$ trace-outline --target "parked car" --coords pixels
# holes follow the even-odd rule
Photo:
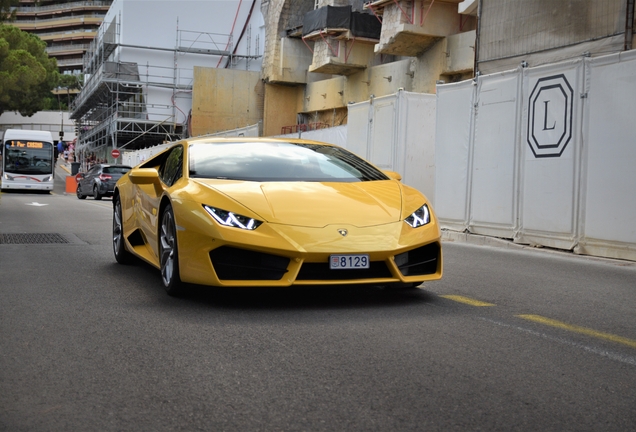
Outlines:
[[[411,288],[442,277],[442,251],[439,226],[430,204],[422,193],[402,183],[398,174],[381,170],[346,150],[334,145],[312,141],[292,139],[240,138],[232,139],[196,138],[176,142],[164,151],[132,169],[118,181],[113,198],[113,247],[116,260],[125,265],[135,256],[160,269],[164,286],[169,295],[178,295],[184,283],[231,287],[276,287],[353,284],[380,285],[393,289]]]
[[[96,164],[85,173],[80,172],[76,175],[77,185],[77,189],[76,194],[79,199],[84,199],[88,196],[93,196],[95,200],[99,200],[106,195],[112,198],[116,182],[126,173],[132,168],[130,166],[124,165]]]

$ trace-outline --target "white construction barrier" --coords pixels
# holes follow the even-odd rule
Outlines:
[[[402,177],[402,182],[421,191],[433,202],[435,197],[435,127],[436,99],[435,95],[399,91],[395,94],[376,98],[369,101],[348,105],[348,127],[346,148],[371,162],[380,168],[398,172]]]
[[[636,183],[636,148],[634,144],[631,103],[636,90],[636,51],[595,58],[586,58],[535,68],[524,68],[480,77],[474,81],[437,86],[436,195],[435,207],[443,228],[511,239],[519,243],[540,245],[570,250],[579,253],[636,260],[636,200],[633,188]]]
[[[297,133],[287,134],[276,136],[278,138],[286,138],[293,139],[298,138],[323,142],[333,144],[344,147],[347,141],[347,133],[348,129],[347,125],[342,125],[342,126],[298,132]]]
[[[584,151],[582,209],[579,216],[581,227],[581,238],[576,252],[587,254],[631,259],[636,261],[636,139],[634,135],[634,114],[633,105],[636,92],[636,52],[630,51],[617,55],[591,59],[586,62],[590,70],[586,90],[586,110],[583,117]]]

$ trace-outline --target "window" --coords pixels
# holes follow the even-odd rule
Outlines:
[[[176,181],[182,177],[183,155],[183,146],[179,145],[172,149],[159,170],[160,179],[168,186],[172,186]]]

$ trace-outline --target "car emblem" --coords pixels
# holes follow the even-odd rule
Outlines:
[[[346,229],[338,229],[338,233],[344,237],[347,236],[348,232],[348,230]]]

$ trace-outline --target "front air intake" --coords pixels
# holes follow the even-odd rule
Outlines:
[[[440,247],[439,243],[432,243],[425,246],[400,254],[395,256],[395,262],[398,263],[398,267],[403,276],[413,276],[434,274],[437,272],[440,260]]]
[[[289,258],[258,252],[235,248],[227,246],[223,246],[210,252],[210,256],[215,272],[220,280],[281,280],[286,273],[290,260]]]

